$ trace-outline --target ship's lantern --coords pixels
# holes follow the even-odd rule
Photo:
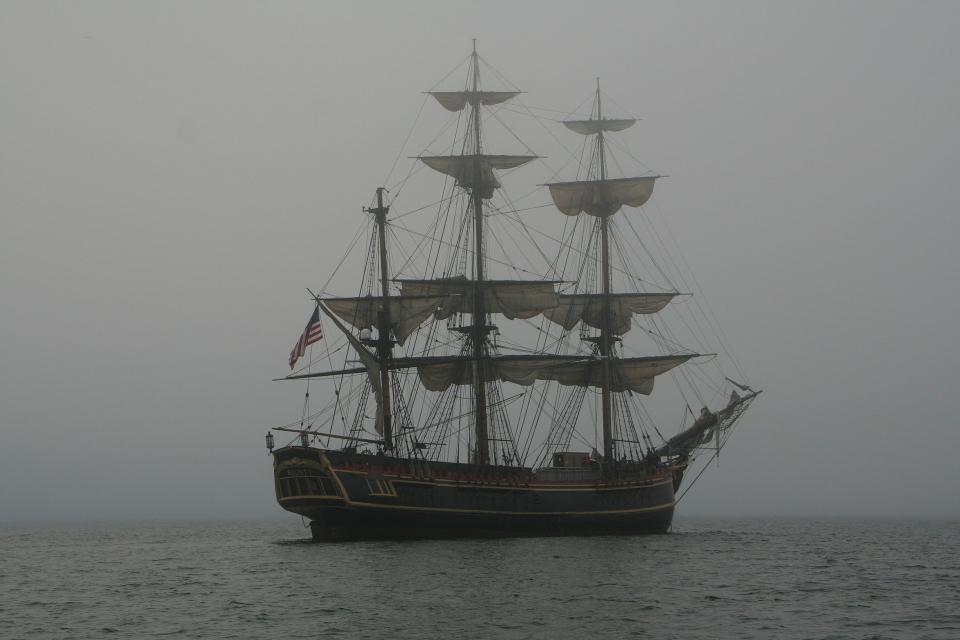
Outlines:
[[[274,448],[275,442],[274,436],[271,432],[267,432],[266,437],[265,435],[266,446],[271,453]]]
[[[307,433],[302,433],[301,432],[300,437],[301,446],[305,448],[309,447],[309,437]]]

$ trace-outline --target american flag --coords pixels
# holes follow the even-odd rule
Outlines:
[[[292,370],[297,360],[305,354],[307,347],[323,338],[322,329],[319,316],[319,307],[316,307],[312,315],[300,337],[291,352],[289,358],[289,365]]]

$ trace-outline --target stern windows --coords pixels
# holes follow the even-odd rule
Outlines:
[[[311,475],[301,475],[294,472],[285,476],[278,478],[280,497],[317,496],[336,495],[331,483],[325,476]]]

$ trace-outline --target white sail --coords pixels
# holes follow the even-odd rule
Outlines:
[[[486,105],[494,105],[502,103],[514,97],[520,93],[519,91],[458,91],[454,92],[429,92],[445,109],[455,112],[464,109],[468,103],[475,107],[479,104]]]
[[[549,281],[484,281],[479,285],[484,297],[484,309],[490,313],[500,313],[510,319],[524,319],[533,317],[557,305],[558,297],[554,287],[556,283]],[[432,280],[400,280],[402,295],[407,296],[429,296],[441,299],[441,303],[433,311],[436,318],[442,320],[456,313],[471,313],[474,305],[474,292],[478,284],[462,276]]]
[[[570,330],[580,321],[594,328],[602,328],[603,296],[598,294],[576,294],[572,295],[559,295],[557,306],[543,311],[543,315],[566,330]],[[633,314],[652,314],[662,310],[678,293],[642,293],[640,294],[611,294],[609,307],[610,311],[610,329],[614,334],[622,335],[630,331]]]
[[[398,296],[388,298],[391,327],[398,343],[402,345],[408,336],[438,309],[450,306],[443,296]],[[325,305],[341,319],[356,328],[376,328],[378,324],[378,315],[383,307],[383,298],[378,296],[324,299]]]
[[[502,356],[485,359],[482,368],[485,382],[499,380],[529,387],[538,380],[555,381],[564,386],[579,386],[600,387],[602,382],[602,360],[594,358],[582,358],[571,356]],[[630,391],[648,396],[652,392],[655,377],[687,361],[696,354],[685,355],[616,359],[610,362],[611,381],[610,390],[617,392]],[[421,364],[417,366],[418,375],[425,388],[432,391],[444,391],[452,385],[473,385],[474,362],[470,359],[464,358],[435,363]]]
[[[321,300],[317,305],[331,320],[345,336],[358,355],[364,367],[373,392],[377,408],[375,427],[378,434],[383,435],[384,412],[383,393],[380,378],[380,365],[377,360],[367,349],[338,319]]]
[[[547,185],[555,205],[562,213],[571,216],[584,212],[592,216],[605,217],[614,213],[624,206],[639,207],[646,203],[651,196],[657,176],[644,177],[553,183]]]
[[[637,121],[634,119],[595,119],[591,120],[582,120],[564,121],[563,124],[569,129],[577,133],[584,135],[589,135],[598,133],[602,131],[622,131],[632,126]]]
[[[539,156],[503,155],[460,155],[458,156],[421,156],[419,159],[432,169],[455,178],[457,185],[467,189],[473,189],[479,192],[482,198],[488,199],[492,197],[495,189],[499,188],[500,184],[493,169],[505,170],[521,166]]]

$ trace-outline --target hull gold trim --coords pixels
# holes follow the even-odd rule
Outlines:
[[[278,498],[278,502],[282,503],[287,501],[298,500],[322,500],[343,502],[344,498],[341,496],[313,495],[299,495],[295,496],[287,496]]]
[[[349,501],[354,506],[399,510],[430,512],[468,513],[488,515],[533,516],[580,516],[625,514],[657,511],[675,507],[675,501],[651,507],[617,510],[575,511],[543,512],[484,510],[407,506],[374,503],[358,501]]]
[[[601,484],[549,485],[545,486],[533,483],[520,486],[515,485],[461,481],[460,482],[440,479],[430,481],[407,479],[401,476],[393,476],[383,475],[389,477],[392,482],[402,484],[467,488],[546,492],[597,491],[607,492],[612,491],[634,490],[640,488],[652,488],[671,483],[673,478],[667,477],[655,483],[643,482],[613,486]],[[360,476],[368,476],[367,472],[357,471],[350,469],[338,469],[330,467],[333,474],[344,473]]]

